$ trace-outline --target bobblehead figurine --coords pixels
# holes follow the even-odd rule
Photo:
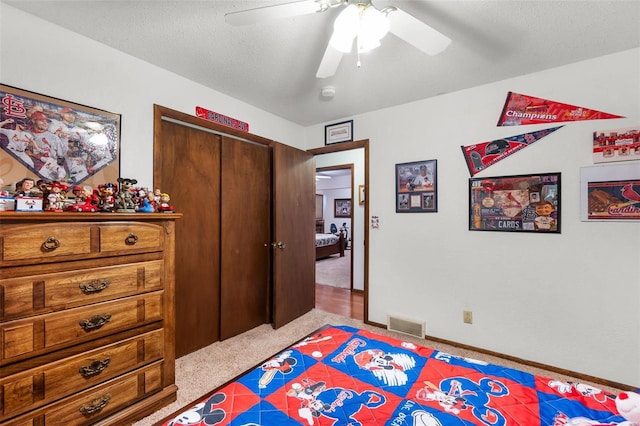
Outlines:
[[[103,212],[113,212],[115,208],[115,194],[117,191],[117,184],[111,183],[106,183],[98,186],[99,198],[99,210]]]

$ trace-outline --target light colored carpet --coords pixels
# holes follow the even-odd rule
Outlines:
[[[351,256],[350,251],[345,251],[345,256],[341,257],[336,255],[316,261],[316,283],[341,288],[350,288],[351,284],[350,282]]]
[[[265,324],[240,335],[211,345],[176,360],[176,383],[179,388],[177,401],[134,424],[134,426],[145,426],[152,425],[242,373],[271,357],[325,324],[338,325],[346,325],[370,330],[379,334],[387,335],[456,355],[481,360],[522,370],[534,374],[559,380],[586,383],[607,391],[617,394],[620,390],[586,382],[582,380],[524,365],[511,361],[440,343],[391,332],[384,329],[367,325],[360,321],[320,311],[315,309],[275,331],[271,325]]]

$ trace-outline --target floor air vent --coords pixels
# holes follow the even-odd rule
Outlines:
[[[424,322],[421,323],[414,320],[388,315],[387,320],[387,330],[394,331],[409,335],[423,339],[425,335],[426,331]]]

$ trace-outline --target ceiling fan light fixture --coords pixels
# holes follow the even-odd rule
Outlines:
[[[334,48],[340,52],[345,53],[350,53],[352,48],[353,42],[354,37],[349,35],[342,32],[334,31],[330,40],[330,45]]]
[[[334,23],[334,31],[330,41],[330,45],[340,52],[346,53],[350,53],[353,43],[353,39],[357,38],[358,53],[370,51],[380,46],[380,41],[388,32],[390,28],[390,23],[386,16],[386,14],[378,10],[369,2],[365,3],[350,4],[339,14]]]
[[[368,52],[380,46],[381,45],[379,39],[375,38],[369,38],[365,36],[358,36],[357,43],[359,53],[363,53]]]
[[[354,37],[357,35],[360,23],[360,12],[358,6],[352,4],[349,5],[339,14],[334,23],[334,30],[330,41],[330,45],[339,51],[345,53],[350,53]]]
[[[361,12],[360,27],[358,33],[358,52],[366,52],[374,49],[380,46],[380,41],[388,32],[390,28],[390,23],[385,14],[382,13],[373,6],[368,6]]]

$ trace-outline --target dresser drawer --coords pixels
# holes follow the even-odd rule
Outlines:
[[[2,240],[2,262],[26,260],[39,261],[49,261],[68,256],[80,258],[85,257],[92,252],[92,245],[91,230],[94,225],[87,223],[77,223],[72,226],[62,223],[56,224],[35,224],[3,227],[0,231],[0,236]]]
[[[0,359],[0,365],[37,355],[132,328],[147,323],[163,319],[163,290],[138,296],[111,301],[23,319],[11,321],[0,324],[0,345],[2,352]]]
[[[64,397],[75,394],[83,390],[163,358],[164,335],[163,330],[159,329],[142,335],[58,361],[18,373],[0,380],[0,422],[4,419],[47,404]]]
[[[0,265],[13,265],[92,258],[132,253],[158,252],[163,250],[163,226],[158,224],[138,222],[117,222],[113,223],[99,222],[80,222],[72,225],[61,223],[53,223],[3,226],[0,230],[0,240],[2,244],[0,252]]]
[[[142,251],[159,251],[163,249],[162,244],[163,240],[162,235],[163,228],[158,225],[143,223],[132,222],[130,223],[103,224],[100,227],[100,252],[106,254],[113,252]]]
[[[59,273],[30,276],[10,279],[0,280],[0,320],[7,320],[79,306],[160,289],[163,287],[163,261],[158,261],[145,262]]]
[[[158,362],[137,370],[76,395],[61,400],[48,406],[43,407],[3,424],[10,426],[34,425],[49,426],[71,425],[78,426],[91,424],[162,389],[164,380],[163,375],[163,362]]]

